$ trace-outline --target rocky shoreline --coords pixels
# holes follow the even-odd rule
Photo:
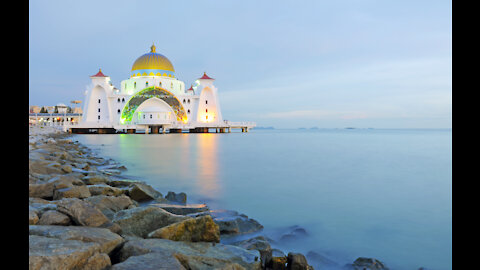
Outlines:
[[[168,192],[165,196],[145,182],[118,177],[126,168],[112,160],[96,156],[86,147],[68,138],[70,135],[48,127],[30,127],[29,142],[29,269],[296,269],[313,269],[303,254],[291,252],[287,254],[271,246],[272,240],[263,236],[257,236],[228,244],[220,243],[220,238],[251,234],[262,230],[263,226],[255,220],[235,211],[210,209],[204,204],[188,204],[186,193]],[[387,269],[382,262],[371,258],[359,258],[354,262],[337,269]]]

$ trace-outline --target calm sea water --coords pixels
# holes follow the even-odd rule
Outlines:
[[[417,269],[422,266],[431,269],[445,270],[452,269],[452,130],[388,130],[366,129],[322,129],[317,130],[254,130],[248,133],[212,134],[164,134],[75,135],[75,139],[96,150],[101,155],[112,158],[128,167],[126,174],[145,181],[166,195],[168,191],[187,192],[189,202],[206,202],[211,208],[230,209],[236,210],[257,220],[265,226],[265,233],[272,233],[281,228],[298,225],[306,229],[311,237],[284,247],[285,251],[309,252],[315,251],[341,264],[351,263],[360,256],[377,258],[392,269]]]

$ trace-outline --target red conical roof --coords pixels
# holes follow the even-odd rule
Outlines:
[[[102,73],[101,69],[98,70],[100,71],[96,74],[91,76],[92,77],[108,77]]]
[[[193,87],[193,85],[191,85],[189,89],[186,90],[194,90]]]
[[[209,77],[209,76],[206,75],[206,72],[204,72],[204,75],[200,78],[198,79],[209,79],[214,80],[214,79]]]

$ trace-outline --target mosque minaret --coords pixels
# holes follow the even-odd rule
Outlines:
[[[156,46],[152,45],[149,52],[137,58],[132,67],[130,78],[121,81],[119,89],[112,84],[110,77],[104,74],[101,69],[94,75],[90,76],[92,82],[86,89],[82,121],[70,130],[77,133],[113,133],[124,132],[133,133],[137,130],[143,130],[147,133],[156,133],[168,131],[174,133],[185,131],[194,132],[207,132],[214,127],[217,132],[229,132],[233,128],[241,128],[244,132],[256,125],[250,122],[231,122],[223,120],[218,95],[218,90],[214,84],[214,80],[205,73],[199,78],[187,89],[184,82],[177,79],[173,65],[169,59],[156,51]]]

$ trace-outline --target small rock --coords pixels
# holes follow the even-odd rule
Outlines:
[[[57,225],[66,226],[70,224],[70,218],[66,215],[59,212],[55,210],[48,210],[42,214],[40,220],[38,221],[38,225]]]
[[[354,270],[388,270],[388,269],[383,263],[378,260],[374,258],[372,258],[358,257],[354,262],[352,266]]]
[[[140,183],[135,183],[134,185],[133,183],[133,188],[129,190],[128,195],[129,197],[138,202],[152,200],[162,196],[162,194],[149,185]]]
[[[34,225],[38,223],[39,219],[37,214],[36,211],[30,210],[29,211],[29,225]]]
[[[62,171],[66,173],[71,173],[72,171],[72,167],[69,165],[65,165],[61,167]]]
[[[186,204],[187,198],[186,194],[184,192],[178,193],[174,193],[176,192],[169,191],[167,195],[164,197],[169,201],[174,202],[182,204]]]
[[[74,186],[72,187],[60,189],[55,190],[54,193],[53,199],[55,200],[59,200],[63,198],[86,198],[91,196],[91,194],[87,186]]]
[[[99,195],[118,196],[124,193],[126,191],[121,189],[109,186],[110,185],[101,184],[97,184],[95,185],[88,185],[88,189],[90,192],[92,196]]]

